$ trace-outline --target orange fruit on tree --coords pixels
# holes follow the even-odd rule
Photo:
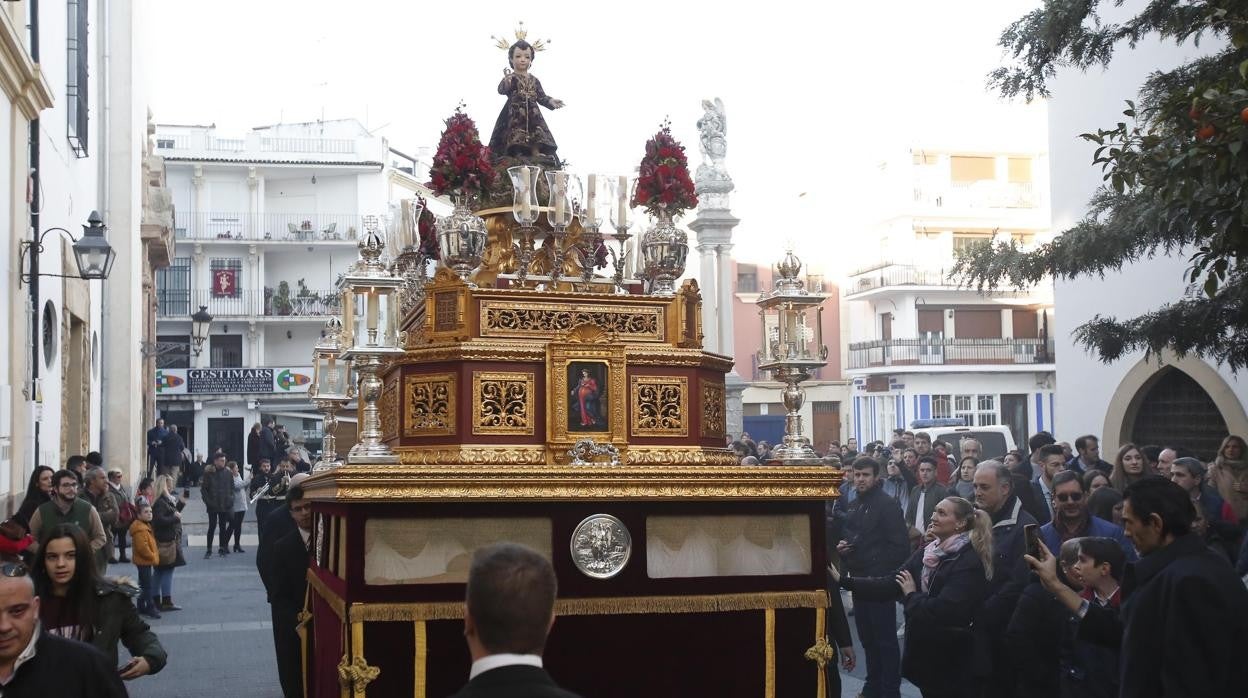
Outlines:
[[[1197,132],[1197,137],[1203,140],[1210,140],[1216,133],[1216,128],[1211,124],[1206,123]]]

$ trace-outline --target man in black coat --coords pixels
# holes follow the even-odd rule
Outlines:
[[[270,463],[277,463],[279,455],[274,428],[275,420],[271,417],[266,417],[263,422],[263,426],[260,433],[259,457],[269,459]]]
[[[147,474],[150,478],[155,476],[164,462],[164,453],[163,443],[168,433],[163,418],[158,418],[154,427],[148,430],[146,436],[148,447],[148,465]]]
[[[309,564],[309,544],[312,528],[311,501],[305,499],[301,485],[292,485],[288,491],[286,506],[293,528],[265,547],[263,559],[258,554],[257,563],[271,608],[272,630],[280,683],[286,698],[303,698],[302,647],[297,631],[298,615],[303,606],[307,583],[307,572]],[[282,511],[276,510],[274,516]]]
[[[577,698],[576,694],[560,689],[543,667],[542,655],[548,634],[555,620],[554,605],[557,589],[556,577],[551,563],[534,550],[513,543],[499,543],[480,549],[474,554],[467,584],[464,634],[473,660],[468,682],[453,698],[502,698],[518,696],[529,698]]]
[[[186,445],[178,430],[176,425],[169,425],[163,444],[164,454],[161,474],[169,474],[173,476],[176,484],[179,477],[179,471],[184,467]]]
[[[1123,577],[1121,615],[1086,601],[1057,581],[1056,564],[1052,554],[1042,549],[1042,559],[1026,558],[1043,582],[1080,621],[1079,637],[1105,646],[1120,647],[1119,696],[1126,698],[1241,695],[1248,684],[1248,662],[1243,662],[1243,651],[1248,645],[1248,590],[1223,558],[1208,549],[1197,534],[1190,533],[1195,512],[1188,495],[1179,485],[1159,477],[1148,477],[1129,486],[1124,493],[1124,529],[1142,558],[1128,565]]]
[[[37,632],[39,613],[39,598],[35,595],[33,582],[22,563],[5,561],[0,576],[0,694],[7,698],[32,698],[50,696],[61,698],[124,698],[127,694],[117,670],[102,652],[87,644],[51,635],[43,631]]]
[[[1024,509],[1022,503],[1013,491],[1015,481],[1008,467],[996,459],[979,463],[973,480],[976,506],[990,514],[993,525],[993,568],[992,591],[976,615],[974,660],[977,675],[984,680],[985,695],[1010,696],[1015,684],[1015,672],[1004,644],[1006,630],[1028,577],[1027,566],[1023,559],[1025,549],[1024,526],[1036,524],[1036,520]]]
[[[896,500],[886,494],[879,485],[880,463],[871,457],[863,456],[853,461],[852,470],[856,498],[848,507],[844,525],[843,538],[837,545],[837,551],[845,561],[850,575],[860,577],[874,577],[890,574],[906,560],[910,553],[909,538],[901,509]],[[900,693],[900,650],[896,633],[896,604],[892,601],[872,601],[854,596],[854,618],[867,667],[867,676],[862,695],[874,698],[897,698]]]

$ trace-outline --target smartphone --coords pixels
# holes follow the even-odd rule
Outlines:
[[[190,488],[188,487],[184,487],[183,494],[184,497],[189,497],[190,495]]]
[[[1040,550],[1040,541],[1038,532],[1038,528],[1036,524],[1026,524],[1024,527],[1024,534],[1026,546],[1026,553],[1037,559],[1041,559]]]

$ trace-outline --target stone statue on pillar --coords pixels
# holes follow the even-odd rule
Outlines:
[[[707,350],[734,357],[733,322],[735,272],[731,257],[732,233],[739,220],[731,215],[729,194],[735,188],[725,166],[727,125],[725,107],[720,98],[702,100],[703,114],[697,123],[700,134],[700,150],[704,159],[695,173],[695,187],[699,200],[696,218],[688,225],[697,235],[697,249],[700,259],[699,282],[703,291],[703,313],[704,345]],[[728,432],[736,438],[742,431],[743,417],[742,394],[746,383],[735,369],[726,376],[726,418]]]

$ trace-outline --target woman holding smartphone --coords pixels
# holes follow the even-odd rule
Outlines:
[[[925,698],[978,695],[970,661],[950,661],[950,652],[970,649],[973,644],[971,626],[975,612],[989,594],[992,575],[992,537],[990,516],[962,497],[948,497],[936,505],[928,529],[928,543],[916,551],[893,575],[867,578],[841,577],[834,567],[828,569],[834,581],[863,598],[874,600],[897,600],[903,604],[906,621],[906,640],[901,675],[918,687]]]

